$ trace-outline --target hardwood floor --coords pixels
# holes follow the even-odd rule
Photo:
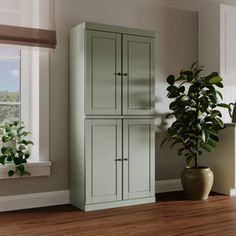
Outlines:
[[[208,201],[191,201],[184,198],[182,192],[157,195],[157,203],[144,205],[90,212],[84,213],[69,205],[63,206],[43,208],[10,212],[0,213],[0,236],[64,236],[97,236],[99,235],[106,236],[182,236],[186,235],[191,236],[232,236],[236,235],[236,197],[231,197],[219,195],[211,195]]]

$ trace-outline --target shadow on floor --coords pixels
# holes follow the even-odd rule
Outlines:
[[[156,200],[157,202],[174,201],[184,201],[188,200],[185,195],[184,191],[174,191],[176,192],[172,192],[162,193],[156,194]],[[215,193],[216,192],[211,192],[209,198],[212,196],[224,196],[223,194]]]

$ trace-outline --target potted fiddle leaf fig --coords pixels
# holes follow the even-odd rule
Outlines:
[[[213,184],[213,174],[209,167],[201,166],[199,163],[200,156],[205,152],[211,152],[216,146],[219,140],[218,131],[224,128],[224,123],[222,120],[222,114],[218,108],[230,109],[230,105],[220,102],[223,98],[218,88],[223,88],[222,79],[216,71],[206,76],[202,76],[201,73],[204,67],[198,67],[197,62],[192,65],[190,70],[181,70],[179,76],[169,75],[167,79],[168,86],[167,89],[168,93],[167,97],[172,100],[169,106],[171,113],[167,114],[167,118],[171,116],[175,118],[172,124],[167,131],[167,137],[162,141],[162,145],[167,141],[171,143],[171,147],[177,145],[178,149],[178,155],[186,157],[186,168],[182,171],[181,178],[184,191],[189,199],[207,199]]]
[[[25,132],[25,127],[24,127],[22,122],[18,121],[15,121],[11,122],[5,122],[0,128],[0,140],[1,144],[0,159],[0,164],[4,165],[7,164],[12,164],[14,165],[14,169],[8,171],[8,176],[12,176],[16,174],[16,175],[21,176],[26,175],[30,175],[30,173],[25,170],[25,168],[24,164],[27,163],[28,158],[30,157],[30,153],[29,146],[33,144],[34,143],[27,138],[27,137],[30,133],[26,131]]]

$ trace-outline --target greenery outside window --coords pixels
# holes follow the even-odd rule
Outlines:
[[[30,64],[29,62],[30,58],[29,51],[24,50],[14,47],[0,47],[0,125],[6,121],[18,119],[24,122],[26,127],[30,130],[31,126],[30,121],[30,84]]]
[[[0,48],[0,123],[13,119],[21,119],[20,111],[21,109],[21,55],[21,51],[16,48]]]

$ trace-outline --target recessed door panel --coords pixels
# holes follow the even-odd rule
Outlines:
[[[121,196],[122,190],[121,181],[122,177],[121,174],[122,170],[121,161],[116,160],[121,158],[121,133],[122,131],[121,120],[87,120],[86,123],[87,134],[86,135],[86,180],[87,184],[86,189],[86,200],[87,204],[121,200]]]
[[[123,176],[124,174],[123,183],[124,199],[129,199],[154,196],[154,157],[154,126],[152,120],[145,120],[139,119],[134,120],[132,119],[128,120],[124,120],[123,131],[123,156],[126,161],[123,162]]]
[[[153,42],[153,38],[141,37],[128,35],[124,35],[123,38],[123,115],[152,115],[154,111],[154,71]]]
[[[121,73],[121,34],[92,31],[87,31],[87,94],[86,115],[117,115],[121,114],[121,76],[118,74]]]

